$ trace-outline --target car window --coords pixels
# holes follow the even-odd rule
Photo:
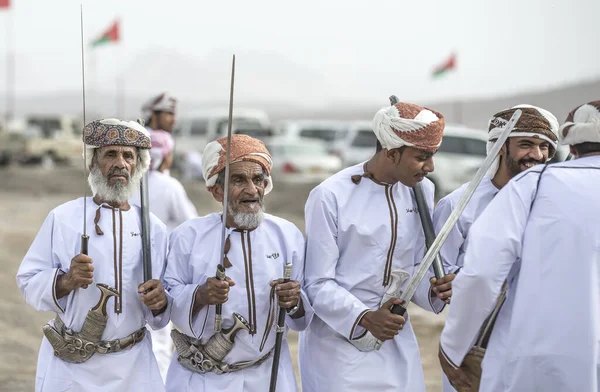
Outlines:
[[[461,154],[465,155],[469,155],[486,156],[486,142],[482,140],[465,137],[443,136],[442,143],[438,151],[439,152]]]
[[[193,120],[191,124],[190,133],[192,135],[197,136],[202,135],[206,135],[208,128],[208,121],[206,120]]]
[[[303,129],[299,132],[299,136],[302,137],[317,139],[329,142],[336,140],[340,135],[343,132],[338,130],[332,129],[326,129],[312,128],[310,129]]]
[[[278,152],[286,156],[314,156],[327,155],[326,149],[324,145],[318,143],[304,144],[298,143],[300,144],[286,144],[281,146]]]
[[[485,157],[487,154],[486,147],[487,143],[483,140],[471,139],[466,138],[465,141],[465,150],[467,154],[472,155],[476,155]]]
[[[370,130],[360,130],[351,142],[351,146],[356,147],[371,147],[375,148],[377,144],[377,139],[375,133]]]

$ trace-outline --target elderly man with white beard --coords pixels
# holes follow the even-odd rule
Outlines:
[[[268,391],[276,334],[274,321],[280,305],[286,309],[285,329],[304,330],[309,324],[314,312],[301,287],[303,279],[304,238],[298,228],[286,220],[264,213],[263,197],[273,189],[273,183],[270,177],[272,161],[271,156],[262,142],[246,135],[232,135],[226,225],[225,258],[221,253],[222,213],[216,213],[190,220],[171,233],[165,283],[173,301],[172,321],[179,330],[171,332],[177,351],[168,372],[166,385],[167,391]],[[208,189],[219,203],[223,203],[226,159],[226,138],[221,138],[206,145],[203,156],[203,173]],[[278,369],[277,391],[298,391],[288,345],[284,337]],[[222,303],[222,332],[214,332],[215,307]],[[284,265],[292,263],[292,279],[285,284],[279,280],[284,274]],[[222,260],[227,276],[223,281],[215,279],[215,273]],[[219,343],[219,350],[215,350],[215,343]]]
[[[17,284],[28,304],[38,310],[56,312],[56,318],[44,327],[44,335],[39,353],[36,380],[36,392],[75,390],[80,391],[162,391],[164,387],[152,349],[146,323],[154,329],[163,328],[169,321],[171,299],[167,295],[159,279],[143,281],[141,221],[140,208],[129,205],[128,200],[138,185],[149,164],[150,139],[147,131],[138,123],[107,119],[90,122],[84,130],[87,166],[90,170],[88,181],[93,193],[93,198],[80,198],[61,205],[50,212],[24,259],[17,274]],[[151,257],[153,277],[158,279],[164,270],[167,242],[166,227],[156,217],[150,216]],[[82,225],[83,221],[95,229],[89,233],[89,245],[87,254],[80,253],[82,237]]]

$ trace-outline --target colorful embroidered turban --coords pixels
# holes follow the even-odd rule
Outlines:
[[[165,158],[173,151],[174,147],[174,141],[170,133],[163,130],[153,130],[150,135],[151,139],[152,148],[150,149],[151,165],[151,170],[157,170]]]
[[[141,124],[135,121],[123,121],[116,119],[105,119],[92,121],[84,127],[83,137],[84,143],[87,150],[87,167],[91,167],[92,159],[96,148],[104,147],[113,145],[137,147],[144,172],[148,169],[150,161],[150,155],[148,151],[151,147],[151,141],[149,133]]]
[[[273,188],[273,183],[270,175],[272,164],[272,158],[270,154],[262,141],[243,134],[233,134],[231,140],[230,165],[236,162],[247,161],[258,163],[264,169],[267,174],[267,185],[265,189],[265,195],[269,193]],[[210,189],[215,186],[217,179],[219,173],[225,169],[226,159],[226,155],[227,137],[222,137],[207,144],[202,157],[202,169],[207,188]]]
[[[557,145],[559,124],[555,116],[547,110],[535,106],[522,104],[496,113],[489,121],[488,126],[488,134],[487,153],[489,154],[497,139],[506,127],[506,125],[516,110],[520,109],[522,113],[517,123],[508,137],[530,137],[543,139],[550,144],[549,158],[553,157],[555,153]],[[491,167],[487,174],[493,177],[497,172],[499,161],[499,157]]]
[[[445,122],[443,115],[430,109],[409,103],[398,103],[394,105],[380,109],[375,115],[372,124],[373,131],[383,148],[390,149],[398,148],[404,146],[414,147],[420,150],[435,152],[441,143]]]
[[[587,142],[600,143],[600,101],[595,101],[581,105],[572,111],[568,116],[565,122],[560,129],[559,134],[561,145],[575,145]]]

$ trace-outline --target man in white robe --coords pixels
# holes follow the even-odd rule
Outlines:
[[[434,185],[424,177],[434,170],[433,157],[442,139],[444,120],[442,115],[429,109],[406,103],[399,103],[376,112],[372,127],[378,139],[377,153],[368,161],[343,170],[323,182],[311,192],[305,207],[307,244],[305,267],[305,288],[315,312],[314,320],[300,338],[300,362],[303,392],[334,391],[425,392],[424,379],[418,346],[408,313],[405,317],[391,313],[390,307],[401,302],[391,290],[398,277],[412,277],[424,255],[425,240],[412,188],[421,180],[428,205],[433,206]],[[454,276],[450,274],[439,280],[423,280],[412,301],[426,310],[440,312],[451,296],[451,282]],[[378,351],[362,345],[370,335],[384,342]]]
[[[286,308],[285,329],[303,330],[309,325],[313,312],[307,297],[300,289],[303,278],[304,238],[292,222],[264,213],[263,196],[269,193],[273,186],[270,176],[272,161],[269,153],[262,142],[246,135],[232,135],[225,251],[225,260],[221,252],[222,213],[215,213],[186,222],[172,232],[165,281],[170,294],[174,298],[172,320],[182,334],[174,330],[172,335],[177,351],[167,374],[167,391],[233,391],[260,392],[269,390],[270,379],[276,333],[275,328],[279,307],[275,298],[276,293],[281,307]],[[205,146],[203,172],[207,187],[217,201],[223,203],[225,175],[226,138],[221,138]],[[205,355],[220,336],[220,332],[214,333],[215,305],[222,304],[223,332],[234,325],[234,313],[247,321],[238,324],[241,328],[235,335],[233,348],[221,354],[222,358],[209,358]],[[298,391],[288,344],[284,334],[278,368],[277,391],[284,392]],[[285,263],[293,263],[292,281],[286,283],[277,283],[283,276]],[[215,279],[217,267],[223,261],[227,277],[223,282]],[[213,365],[208,366],[202,359],[209,359]],[[219,374],[225,367],[231,370]],[[193,358],[197,365],[190,364]]]
[[[519,105],[495,114],[490,120],[488,125],[489,139],[487,146],[488,152],[492,149],[500,133],[504,130],[504,126],[518,108],[522,114],[499,153],[498,158],[476,189],[466,208],[459,218],[441,249],[440,254],[446,271],[457,272],[463,265],[464,255],[468,245],[467,236],[471,226],[502,187],[506,185],[510,179],[522,172],[535,165],[545,163],[553,157],[556,150],[558,138],[558,121],[554,115],[544,109],[527,105]],[[469,184],[467,183],[439,201],[435,209],[433,220],[436,232],[439,232],[463,195]],[[496,339],[503,331],[507,314],[503,313],[495,322],[500,326],[491,338],[488,333],[495,329],[485,329],[489,332],[480,338]],[[455,391],[444,372],[443,372],[443,392],[451,392]],[[485,362],[493,361],[493,357],[485,356]],[[493,326],[494,318],[485,322]],[[502,298],[498,304],[501,306]]]
[[[150,167],[148,174],[148,187],[149,209],[155,215],[167,226],[169,233],[178,226],[188,220],[198,216],[196,209],[189,199],[183,186],[175,177],[165,174],[172,165],[174,142],[170,133],[162,130],[155,130],[151,132]],[[153,343],[153,350],[156,357],[163,380],[165,381],[174,350],[170,336],[173,323],[169,323],[165,328],[150,331]],[[131,200],[132,204],[141,205],[141,198],[139,188]]]
[[[453,302],[441,337],[440,358],[443,368],[453,377],[466,378],[461,365],[482,323],[494,306],[504,281],[508,279],[507,299],[502,309],[510,314],[505,339],[500,344],[490,341],[486,355],[501,354],[500,366],[488,366],[484,363],[480,391],[567,391],[600,391],[600,385],[600,268],[600,211],[597,207],[600,178],[600,100],[580,106],[570,113],[565,124],[559,130],[560,145],[569,145],[575,160],[532,168],[514,178],[500,191],[471,228],[469,235],[470,244],[465,255],[464,265],[455,281]]]
[[[40,311],[54,311],[58,316],[44,328],[45,335],[39,352],[36,382],[36,392],[68,391],[113,392],[130,391],[160,391],[164,388],[145,325],[149,324],[152,328],[163,328],[169,320],[171,300],[167,297],[160,280],[165,264],[167,241],[167,233],[163,224],[154,216],[150,216],[151,254],[153,279],[143,283],[141,220],[141,210],[127,202],[148,167],[150,139],[146,130],[138,123],[108,119],[89,123],[84,130],[87,166],[91,170],[88,179],[94,197],[67,202],[51,211],[22,262],[17,274],[17,284],[28,304]],[[105,329],[89,319],[88,312],[99,303],[102,291],[110,293],[106,307],[107,319]],[[87,254],[80,254],[84,218],[88,227],[89,247]],[[91,342],[82,351],[80,339]]]

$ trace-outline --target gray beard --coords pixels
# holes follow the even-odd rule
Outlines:
[[[142,177],[142,172],[137,168],[126,184],[124,184],[119,181],[113,185],[109,184],[107,179],[100,170],[97,164],[94,163],[88,177],[88,181],[90,185],[93,195],[97,196],[106,202],[110,202],[123,203],[128,201],[134,193],[138,187]]]
[[[252,230],[257,228],[262,222],[264,218],[264,205],[261,205],[260,210],[256,213],[247,213],[235,211],[230,204],[228,207],[228,213],[231,215],[236,226],[241,229]]]

